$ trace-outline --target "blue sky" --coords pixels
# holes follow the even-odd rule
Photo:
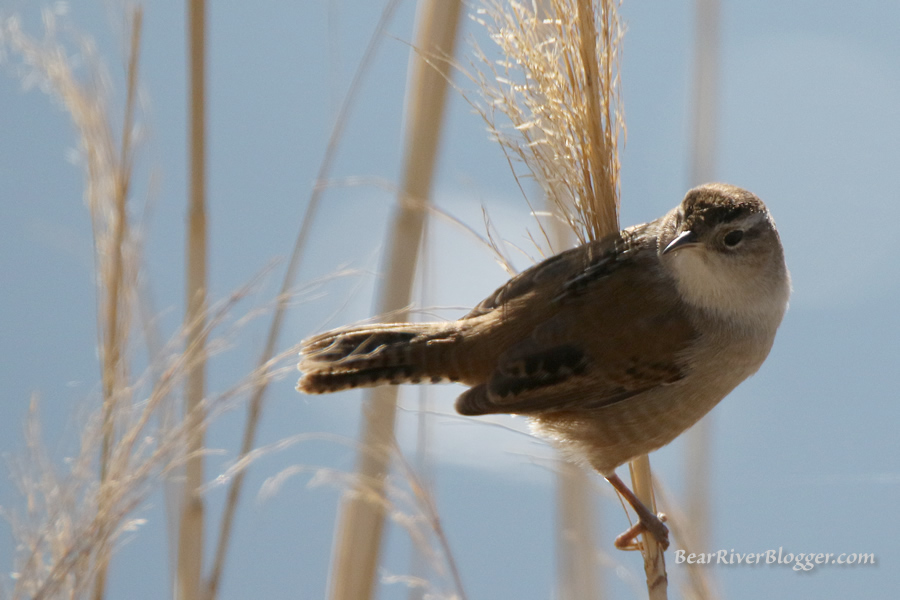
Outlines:
[[[900,3],[746,2],[723,2],[717,179],[748,188],[766,201],[779,225],[795,287],[790,307],[767,364],[713,411],[713,551],[873,552],[876,567],[824,567],[805,574],[777,567],[711,567],[724,597],[886,597],[900,588],[900,526],[891,514],[900,501],[899,407],[895,375],[900,357],[900,262],[895,257],[900,205],[896,174],[900,156]],[[264,281],[246,308],[269,301],[289,253],[337,108],[381,9],[381,3],[333,0],[329,2],[211,3],[209,28],[209,174],[211,295],[220,298],[265,271]],[[0,453],[19,452],[28,398],[38,392],[48,437],[60,455],[77,437],[79,416],[98,391],[90,224],[82,199],[82,173],[70,159],[77,140],[63,110],[39,90],[26,91],[6,65],[0,83],[0,300],[0,379],[6,384],[0,420]],[[452,416],[455,386],[440,386],[430,399],[431,478],[445,528],[470,598],[552,598],[554,498],[551,449],[524,435],[522,419],[494,419],[502,427]],[[692,3],[624,3],[623,99],[629,136],[622,155],[622,226],[655,219],[682,199],[688,182]],[[332,485],[307,486],[309,475],[294,477],[266,501],[254,498],[265,479],[294,464],[351,470],[354,452],[345,443],[306,442],[262,459],[251,471],[222,598],[323,596],[339,489]],[[141,72],[146,115],[135,202],[149,204],[145,271],[163,324],[171,333],[181,319],[186,182],[184,7],[162,0],[146,6]],[[360,272],[322,286],[321,295],[293,310],[282,338],[284,348],[313,332],[371,316],[391,195],[375,186],[336,187],[328,192],[299,279],[307,283],[347,266]],[[480,231],[484,204],[505,239],[530,251],[524,228],[534,227],[501,154],[465,101],[451,98],[435,187],[436,204]],[[351,116],[333,176],[396,180],[401,166],[404,89],[415,6],[401,2]],[[446,316],[459,315],[502,283],[506,276],[484,249],[453,225],[434,221],[426,258],[428,286],[420,305],[451,307]],[[355,438],[361,394],[306,398],[296,394],[292,375],[271,389],[259,441],[265,444],[305,431]],[[152,497],[143,514],[149,521],[124,547],[113,565],[110,597],[159,598],[168,594],[162,498]],[[604,570],[613,597],[641,597],[640,558],[613,551],[612,540],[627,523],[616,500],[598,481],[598,543],[605,559],[625,566],[630,576]],[[65,21],[95,37],[119,91],[122,83],[121,21],[116,3],[71,2]],[[210,388],[223,390],[251,367],[264,338],[264,318],[242,332],[235,347],[210,368]],[[226,451],[209,459],[211,474],[224,469],[238,444],[244,411],[227,413],[210,431],[209,445]],[[658,474],[679,497],[685,470],[683,441],[651,456]],[[408,573],[410,548],[402,528],[392,527],[386,546],[385,573]],[[413,462],[418,395],[406,390],[400,415],[401,444]],[[3,0],[0,14],[24,13],[27,30],[42,35],[33,3]],[[8,566],[11,546],[8,530],[0,527],[0,559]],[[406,598],[404,586],[384,584],[380,598]],[[7,478],[0,479],[0,505],[16,502]],[[221,487],[208,495],[213,514],[223,505]],[[477,30],[467,19],[466,36]]]

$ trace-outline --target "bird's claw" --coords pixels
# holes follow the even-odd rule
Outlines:
[[[639,535],[650,533],[664,552],[669,547],[668,529],[664,524],[667,518],[665,514],[661,513],[657,515],[650,515],[646,518],[642,518],[623,533],[616,538],[614,543],[617,549],[626,551],[639,550],[643,549],[643,543],[637,540]]]

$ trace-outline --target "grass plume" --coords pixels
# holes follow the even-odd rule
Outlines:
[[[16,544],[10,598],[102,598],[106,596],[106,572],[111,558],[125,533],[139,527],[142,521],[136,516],[146,499],[189,461],[200,459],[206,451],[202,445],[189,445],[222,410],[273,378],[294,371],[293,361],[282,369],[287,356],[297,352],[273,353],[232,387],[216,395],[201,394],[178,421],[166,417],[181,400],[180,391],[193,371],[229,346],[229,342],[260,310],[235,319],[236,306],[256,287],[256,281],[237,290],[224,300],[194,312],[163,348],[153,348],[158,335],[147,311],[140,228],[134,217],[132,170],[141,143],[140,108],[137,102],[139,52],[143,13],[136,7],[129,14],[126,96],[122,116],[117,119],[112,100],[113,83],[91,39],[66,28],[60,7],[43,11],[43,37],[29,35],[15,16],[0,20],[0,52],[27,86],[38,87],[55,98],[70,117],[77,135],[78,164],[84,169],[84,200],[91,218],[97,305],[97,343],[101,385],[96,409],[87,409],[78,440],[65,446],[67,455],[63,463],[46,451],[47,442],[41,432],[38,400],[33,398],[26,426],[24,455],[10,461],[12,478],[22,495],[22,506],[0,508],[11,526]],[[145,323],[144,341],[151,346],[149,364],[139,365],[141,337],[135,323],[140,317]]]
[[[602,2],[598,10],[588,0],[555,0],[529,4],[488,0],[473,18],[485,27],[503,56],[495,62],[473,41],[473,69],[468,72],[486,101],[479,109],[493,136],[511,159],[525,164],[528,173],[516,177],[533,177],[582,243],[618,230],[619,176],[618,145],[625,132],[619,97],[619,45],[622,35],[614,2]]]
[[[142,13],[138,7],[130,13],[130,46],[127,70],[127,96],[119,136],[109,117],[112,113],[107,96],[109,78],[89,38],[75,38],[78,49],[88,69],[83,81],[73,68],[67,47],[61,42],[56,11],[43,10],[44,40],[39,40],[26,34],[16,18],[8,18],[0,24],[0,42],[22,61],[19,66],[25,83],[37,82],[60,101],[70,116],[79,136],[79,153],[85,173],[85,201],[91,217],[94,245],[94,268],[97,275],[97,330],[102,388],[102,416],[100,424],[98,514],[110,514],[116,511],[106,503],[115,501],[114,483],[111,478],[114,448],[123,430],[117,419],[119,404],[130,404],[132,389],[125,356],[130,338],[130,326],[136,301],[139,249],[135,232],[128,221],[128,204],[135,150],[135,106]],[[106,567],[110,553],[110,541],[114,527],[97,526],[92,559],[95,563],[94,598],[104,596]]]

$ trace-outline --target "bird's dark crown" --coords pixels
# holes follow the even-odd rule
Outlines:
[[[695,233],[700,233],[699,229],[708,229],[720,224],[728,223],[755,214],[764,213],[766,209],[761,200],[750,192],[741,188],[726,184],[713,183],[700,186],[689,191],[682,203],[682,219]]]

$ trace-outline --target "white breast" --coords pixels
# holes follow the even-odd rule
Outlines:
[[[772,265],[745,264],[731,256],[724,256],[698,248],[686,248],[666,257],[678,289],[683,299],[690,304],[742,325],[761,328],[774,334],[786,310],[790,292],[790,280],[783,262]]]

